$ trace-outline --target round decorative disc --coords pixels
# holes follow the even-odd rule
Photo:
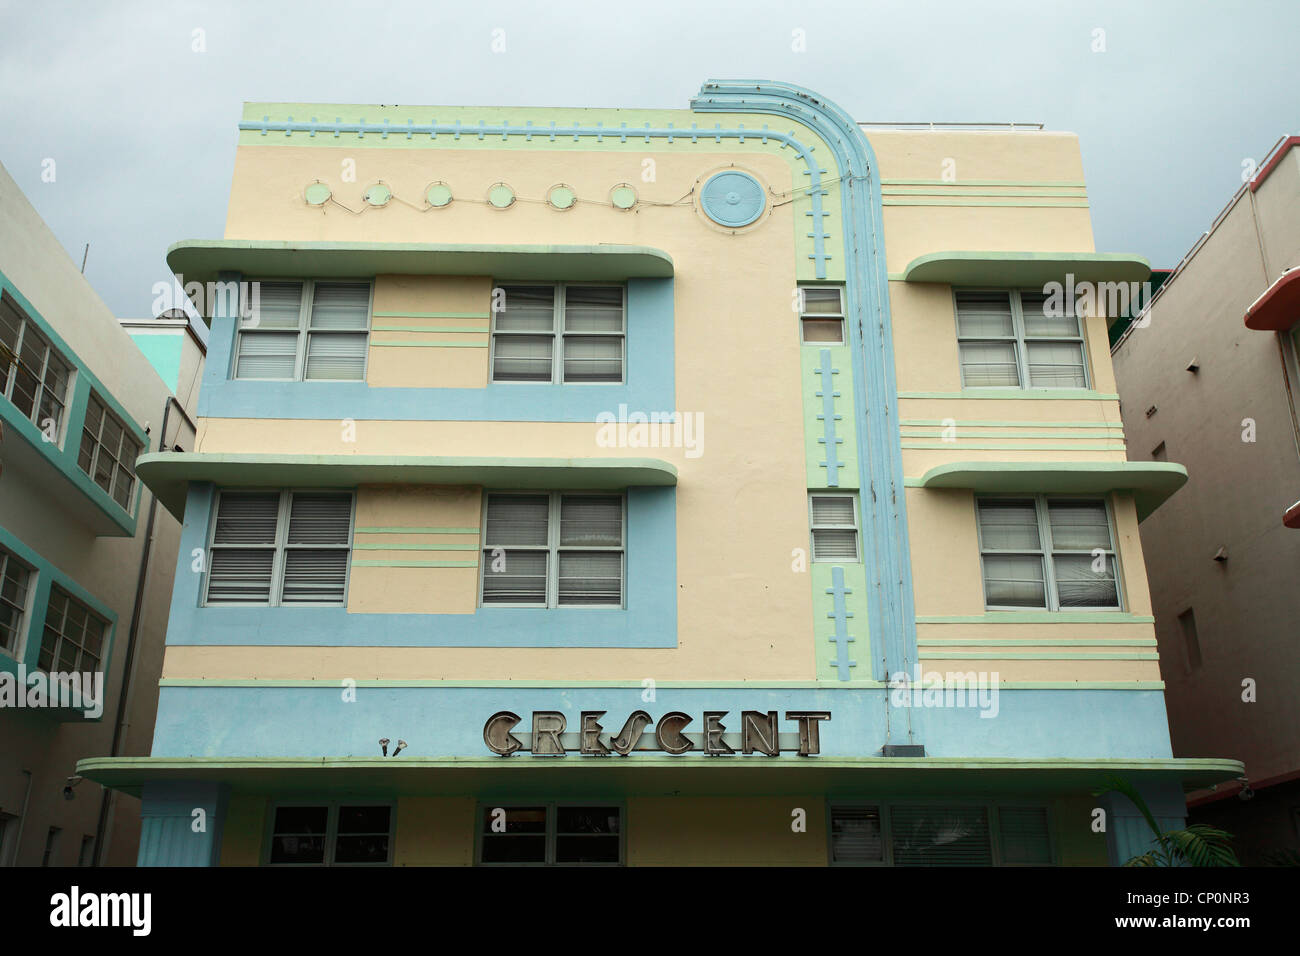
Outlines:
[[[566,210],[572,207],[576,202],[576,193],[572,188],[564,184],[557,184],[548,191],[548,201],[552,207],[558,210]]]
[[[330,187],[322,182],[313,182],[306,187],[304,191],[304,197],[305,201],[314,206],[320,206],[330,199],[332,193]]]
[[[637,194],[634,188],[630,185],[625,183],[614,186],[610,193],[610,201],[617,209],[627,210],[632,208],[637,203]]]
[[[382,183],[376,183],[368,188],[362,198],[369,204],[373,206],[383,206],[387,204],[392,196],[391,189],[386,185]]]
[[[425,198],[429,205],[435,207],[444,207],[450,204],[453,197],[451,188],[444,182],[437,182],[430,185],[426,190]]]
[[[501,209],[509,208],[515,201],[515,194],[512,188],[504,183],[498,183],[489,189],[487,197],[490,204],[495,207]]]
[[[717,224],[730,228],[738,228],[754,223],[766,209],[766,198],[764,188],[752,175],[736,170],[727,170],[715,174],[706,181],[700,192],[700,205],[705,214]]]

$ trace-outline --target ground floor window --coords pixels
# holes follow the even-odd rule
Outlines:
[[[881,803],[833,804],[830,810],[830,862],[834,865],[962,866],[1025,865],[1050,865],[1053,858],[1047,807],[1027,805],[996,806],[944,803],[885,804]]]
[[[623,861],[623,809],[620,805],[553,803],[506,804],[487,802],[479,806],[478,848],[476,862],[480,864],[587,865],[620,865]]]
[[[267,861],[274,865],[383,865],[391,863],[393,812],[392,804],[322,803],[318,804],[286,804],[275,807]]]

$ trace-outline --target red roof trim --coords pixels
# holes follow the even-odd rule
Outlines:
[[[1285,271],[1246,311],[1244,321],[1248,329],[1260,331],[1285,331],[1300,321],[1300,267]]]
[[[1298,501],[1285,511],[1283,518],[1283,523],[1286,527],[1295,529],[1300,528],[1300,501]]]
[[[1269,160],[1249,183],[1250,191],[1255,192],[1272,171],[1281,161],[1291,148],[1300,145],[1300,136],[1290,136],[1285,138]]]

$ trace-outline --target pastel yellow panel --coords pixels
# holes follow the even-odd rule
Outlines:
[[[376,277],[367,380],[372,387],[425,387],[478,388],[487,385],[491,292],[492,279],[486,277],[385,275]]]

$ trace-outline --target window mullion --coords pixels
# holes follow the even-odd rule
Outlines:
[[[280,606],[282,602],[282,595],[288,528],[288,518],[292,493],[285,489],[281,494],[277,515],[277,521],[273,549],[271,593],[268,597],[271,606]]]
[[[1018,372],[1021,388],[1027,388],[1031,387],[1029,375],[1026,338],[1022,304],[1019,290],[1012,290],[1009,297],[1012,310],[1013,330],[1016,341],[1013,347],[1016,353]]]
[[[1037,518],[1039,525],[1039,532],[1044,558],[1044,571],[1047,588],[1047,610],[1052,611],[1059,611],[1060,609],[1054,565],[1055,543],[1051,536],[1050,517],[1046,496],[1035,496]]]
[[[300,300],[300,310],[296,348],[294,381],[300,381],[305,380],[305,370],[307,343],[309,332],[311,310],[314,299],[314,280],[304,280],[302,284],[302,294]]]
[[[549,609],[558,607],[558,581],[559,549],[560,493],[552,492],[548,501],[547,558],[547,586],[546,605]]]
[[[562,283],[557,283],[553,300],[554,305],[552,334],[554,343],[552,351],[552,369],[551,384],[563,384],[564,354],[566,343],[564,332],[564,318],[566,306],[566,293],[567,287]]]

